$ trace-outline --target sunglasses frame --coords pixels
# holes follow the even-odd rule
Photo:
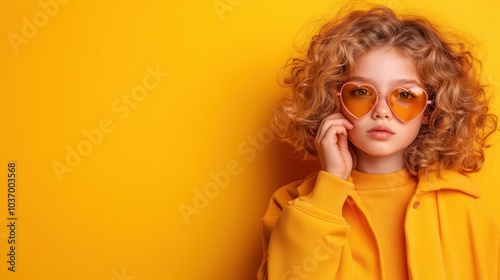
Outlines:
[[[353,117],[357,119],[360,119],[366,116],[373,111],[379,101],[379,96],[380,92],[376,90],[376,88],[370,84],[365,83],[361,84],[361,85],[355,82],[347,82],[342,85],[340,89],[337,93],[344,109]],[[366,87],[373,90],[376,94],[376,98],[374,101],[373,105],[369,111],[363,115],[359,117],[356,116],[348,109],[344,103],[342,95],[342,91],[347,84],[355,85],[359,88]],[[414,117],[409,120],[405,121],[400,118],[395,112],[391,103],[389,99],[392,92],[397,89],[401,89],[405,91],[409,91],[409,89],[402,87],[395,87],[388,92],[387,96],[386,101],[393,115],[399,120],[404,123],[408,122],[420,116],[426,109],[428,105],[433,103],[433,101],[429,100],[429,96],[426,90],[420,87],[417,88],[421,88],[426,97],[426,101],[425,105],[422,109],[421,112]]]

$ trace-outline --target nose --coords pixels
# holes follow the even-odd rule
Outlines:
[[[372,118],[375,119],[384,119],[391,120],[393,116],[392,112],[389,105],[387,96],[380,94],[379,93],[378,99],[374,105],[374,107],[372,113]]]

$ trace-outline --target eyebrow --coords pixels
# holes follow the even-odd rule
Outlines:
[[[376,83],[376,81],[370,78],[358,76],[351,76],[347,81],[349,82],[356,81],[364,83],[372,84]],[[391,83],[399,85],[404,84],[412,84],[419,85],[421,84],[417,81],[413,79],[397,79],[399,80],[395,80],[391,81]]]

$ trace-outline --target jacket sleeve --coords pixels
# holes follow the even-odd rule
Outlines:
[[[496,269],[497,279],[500,279],[500,246],[497,245],[497,254],[496,265]],[[498,239],[496,240],[500,240],[500,236],[496,238]]]
[[[294,195],[290,188],[283,188],[274,193],[263,219],[263,230],[264,256],[258,274],[258,279],[262,280],[293,279],[332,279],[337,276],[338,268],[342,260],[342,253],[347,237],[349,226],[342,217],[342,207],[349,193],[354,187],[351,182],[342,180],[328,173],[321,171],[318,175],[312,191],[308,194],[302,196]]]

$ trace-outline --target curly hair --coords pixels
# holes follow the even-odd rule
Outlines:
[[[317,157],[314,139],[321,120],[332,113],[341,111],[340,101],[334,92],[348,79],[357,58],[379,47],[390,47],[413,60],[420,80],[429,92],[434,103],[425,111],[429,121],[427,125],[422,125],[418,135],[411,145],[404,152],[405,165],[412,174],[417,174],[420,169],[433,170],[450,169],[465,173],[479,172],[484,163],[484,151],[489,145],[487,140],[497,129],[497,117],[490,112],[488,105],[489,101],[485,90],[486,86],[479,81],[481,61],[477,59],[461,40],[446,37],[426,18],[414,16],[398,16],[389,8],[382,6],[376,6],[366,10],[354,10],[323,25],[317,34],[313,36],[306,52],[301,56],[290,59],[285,67],[287,71],[283,81],[285,86],[289,89],[274,112],[273,127],[278,136],[295,147],[296,151],[306,158]]]

